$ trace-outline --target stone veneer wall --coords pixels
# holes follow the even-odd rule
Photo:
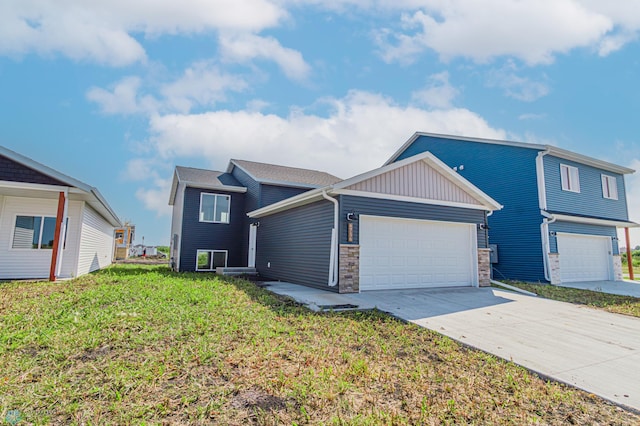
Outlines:
[[[550,272],[551,284],[556,285],[561,284],[560,268],[559,255],[558,253],[549,253],[549,266]]]
[[[339,293],[359,293],[359,264],[360,246],[351,244],[340,244],[339,249],[339,281],[338,285],[339,289]]]
[[[614,255],[613,257],[614,279],[616,281],[622,281],[623,279],[622,262],[621,256],[619,255]]]
[[[478,282],[480,287],[490,286],[491,275],[491,271],[490,254],[491,250],[487,248],[480,248],[477,250],[478,260]]]

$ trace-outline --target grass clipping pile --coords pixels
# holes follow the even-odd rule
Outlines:
[[[174,274],[165,267],[121,265],[65,283],[7,283],[0,287],[0,416],[19,414],[26,423],[124,424],[145,421],[168,424],[326,424],[331,425],[416,424],[639,424],[640,418],[587,393],[542,380],[515,365],[478,351],[466,349],[448,338],[376,313],[313,313],[245,281],[219,278],[212,274]]]

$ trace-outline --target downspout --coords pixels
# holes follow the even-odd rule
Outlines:
[[[543,157],[549,153],[550,149],[548,148],[543,151],[538,152],[536,159],[536,170],[539,204],[540,211],[543,216],[543,220],[541,226],[541,232],[543,256],[543,266],[545,279],[551,283],[550,263],[549,258],[550,245],[549,238],[549,224],[555,222],[556,219],[551,216],[551,221],[546,211],[547,207],[546,192],[546,187],[544,173],[544,161]]]
[[[339,204],[336,199],[327,195],[326,191],[322,190],[322,197],[334,204],[334,225],[332,230],[331,239],[330,261],[328,285],[332,287],[336,286],[338,282],[338,261],[337,257],[338,253],[338,235],[337,235],[339,223]]]

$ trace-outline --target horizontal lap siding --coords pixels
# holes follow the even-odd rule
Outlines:
[[[42,184],[62,186],[67,186],[66,184],[14,161],[1,155],[0,156],[0,180],[16,182],[22,182],[38,184]]]
[[[228,250],[227,265],[233,267],[246,266],[247,258],[244,248],[246,244],[244,240],[248,238],[248,232],[245,221],[245,194],[186,187],[184,197],[184,205],[182,223],[182,240],[180,254],[180,271],[195,271],[197,250]],[[199,221],[200,196],[202,192],[226,195],[231,195],[230,220],[229,224],[219,223],[207,223]]]
[[[617,239],[617,233],[616,228],[611,226],[593,225],[568,222],[554,222],[549,225],[549,231],[554,232],[569,233],[591,235],[612,237],[612,242],[613,254],[619,254],[618,242]],[[549,239],[550,249],[550,253],[557,253],[557,236],[551,235]]]
[[[322,288],[328,288],[329,266],[331,238],[331,230],[333,226],[333,204],[325,200],[271,215],[259,219],[260,225],[257,231],[257,243],[256,266],[261,276],[265,279],[284,281],[293,283]]]
[[[499,263],[494,265],[495,277],[499,279],[506,278],[530,281],[544,281],[544,275],[540,227],[542,220],[539,210],[535,161],[538,150],[517,147],[426,136],[420,136],[400,155],[396,161],[427,151],[431,152],[450,167],[464,166],[460,174],[505,207],[501,210],[495,212],[488,219],[489,229],[489,243],[498,244]]]
[[[269,185],[263,184],[261,185],[260,200],[261,198],[260,207],[264,207],[269,205],[300,194],[309,191],[309,189],[288,187],[284,186]]]
[[[548,210],[558,212],[626,221],[628,216],[624,180],[625,176],[571,161],[547,155],[544,159],[545,178],[547,205]],[[561,163],[578,168],[580,192],[562,191],[560,167]],[[601,174],[615,177],[618,191],[618,200],[607,199],[603,197]]]
[[[106,267],[112,263],[114,244],[114,227],[112,226],[89,205],[85,203],[81,228],[77,276],[81,275]]]
[[[340,196],[341,211],[340,240],[340,244],[348,244],[348,227],[345,214],[352,212],[358,215],[368,215],[427,220],[479,224],[484,222],[485,212],[480,210],[404,202],[400,201],[376,199],[352,196]],[[487,248],[486,232],[482,230],[477,230],[478,248]],[[353,220],[354,245],[359,243],[359,220]]]

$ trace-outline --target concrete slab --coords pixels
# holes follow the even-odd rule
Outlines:
[[[362,309],[376,308],[448,336],[463,343],[514,362],[543,375],[577,387],[640,412],[640,319],[606,312],[582,306],[533,297],[494,288],[469,288],[373,291],[356,294],[338,294],[287,283],[271,283],[268,289],[276,293],[289,296],[317,310],[319,305],[352,304]]]
[[[585,282],[563,283],[558,286],[573,288],[588,290],[612,294],[632,296],[640,298],[640,281],[635,281],[626,280],[622,281],[597,281]]]

